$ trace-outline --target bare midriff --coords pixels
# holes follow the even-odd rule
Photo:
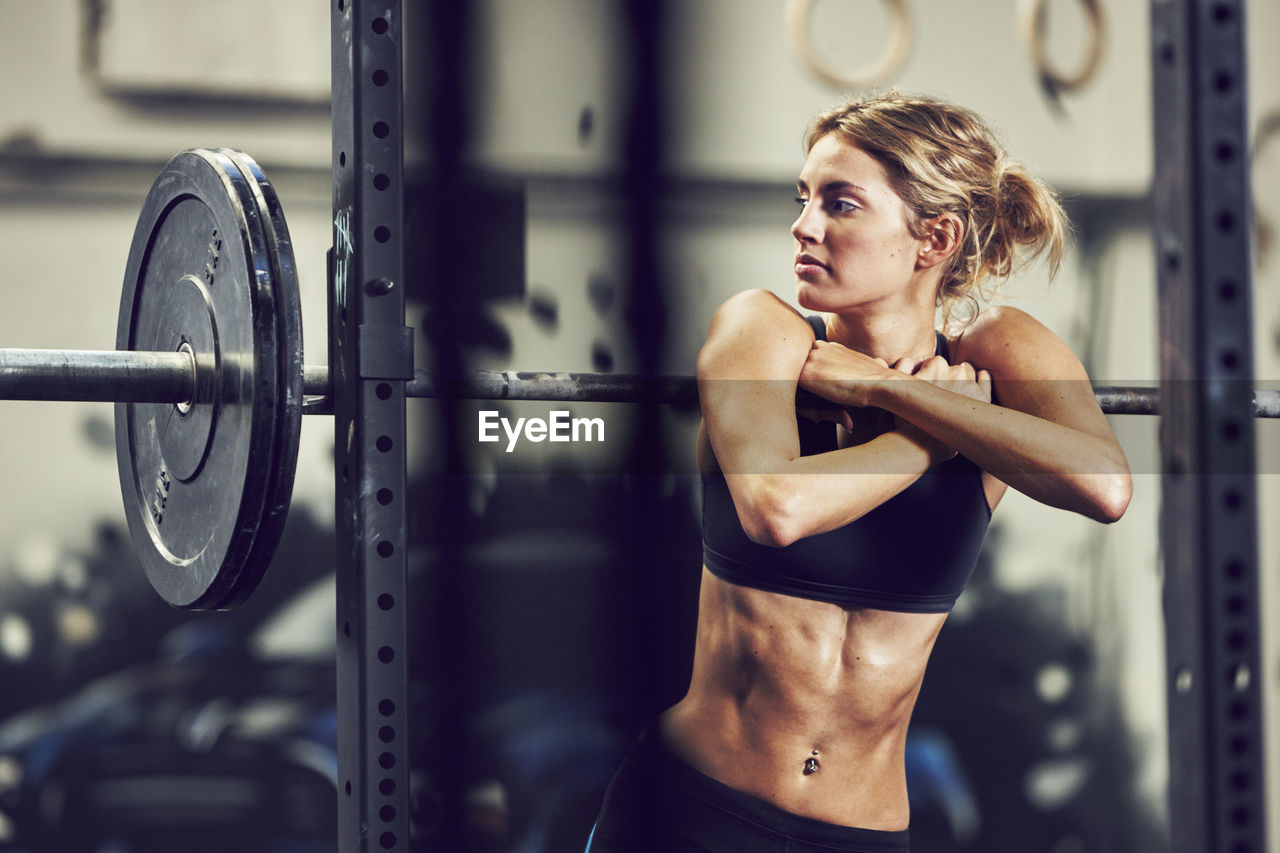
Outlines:
[[[907,729],[929,656],[946,615],[906,613],[846,607],[739,586],[722,581],[704,568],[694,666],[689,693],[659,721],[664,739],[675,754],[697,770],[733,788],[792,813],[840,825],[892,831],[906,829],[909,819],[904,760]]]

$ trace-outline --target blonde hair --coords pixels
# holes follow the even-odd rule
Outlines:
[[[957,303],[965,302],[976,314],[978,297],[989,299],[995,288],[983,289],[988,279],[1006,279],[1019,265],[1046,253],[1052,278],[1058,272],[1070,227],[1057,195],[1047,184],[1028,174],[1019,163],[1011,161],[989,127],[976,113],[940,100],[891,92],[843,103],[819,113],[810,124],[806,139],[806,151],[827,134],[836,133],[883,164],[893,188],[910,212],[909,227],[915,237],[925,237],[924,221],[949,212],[958,217],[965,227],[961,245],[944,270],[936,300],[950,318]]]

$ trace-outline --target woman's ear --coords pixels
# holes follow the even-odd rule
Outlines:
[[[964,225],[956,214],[947,212],[925,222],[926,234],[919,253],[918,268],[924,269],[935,266],[951,258],[959,248],[964,236]]]

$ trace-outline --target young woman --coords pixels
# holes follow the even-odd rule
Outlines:
[[[1057,336],[1020,310],[994,307],[958,322],[952,318],[986,280],[1006,277],[1023,257],[1046,253],[1055,269],[1063,251],[1066,220],[1054,193],[1009,160],[977,115],[942,101],[891,94],[845,104],[815,118],[798,184],[799,216],[792,227],[798,303],[816,316],[803,316],[765,290],[738,294],[717,310],[697,364],[703,419],[698,451],[704,486],[704,563],[694,667],[689,693],[646,732],[615,778],[588,849],[592,851],[906,851],[909,816],[903,755],[908,723],[932,647],[977,558],[990,515],[1009,486],[1047,504],[1110,523],[1123,515],[1131,494],[1130,472],[1079,361]],[[797,388],[831,403],[816,423],[797,416]]]

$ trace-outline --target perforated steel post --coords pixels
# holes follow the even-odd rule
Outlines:
[[[344,853],[409,850],[409,731],[407,722],[406,477],[405,381],[414,374],[410,330],[405,327],[403,248],[402,20],[399,0],[332,0],[333,246],[330,262],[330,367],[335,426],[337,541],[337,660],[339,848]]]
[[[1260,685],[1258,568],[1250,306],[1252,265],[1246,125],[1244,4],[1238,0],[1152,0],[1155,161],[1154,209],[1160,302],[1162,491],[1161,532],[1164,569],[1168,687],[1171,840],[1174,853],[1260,853],[1266,849],[1262,762],[1263,724]]]

